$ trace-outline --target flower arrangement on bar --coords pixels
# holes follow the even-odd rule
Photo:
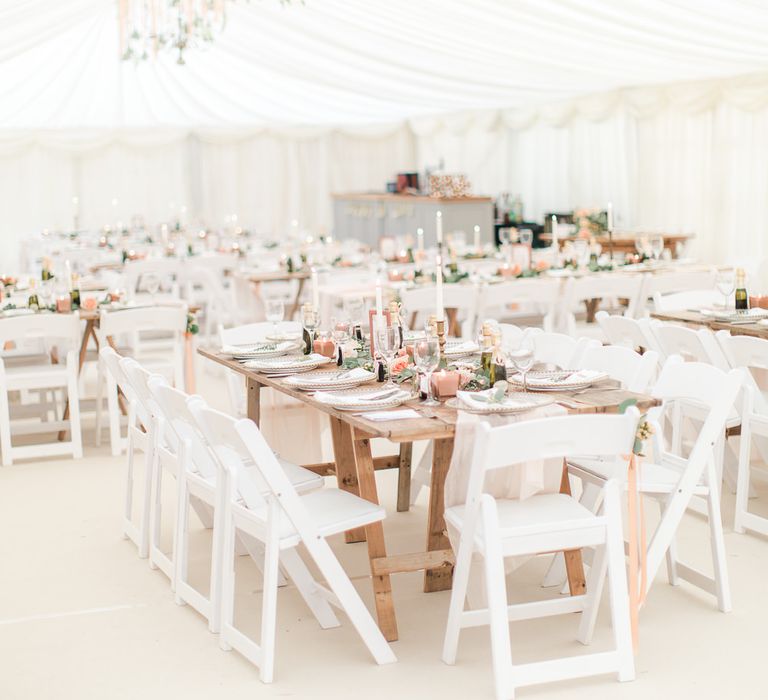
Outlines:
[[[577,237],[582,238],[589,238],[597,234],[600,234],[607,230],[608,223],[607,218],[607,213],[599,209],[592,209],[582,208],[574,210],[573,215],[573,223],[576,225]]]

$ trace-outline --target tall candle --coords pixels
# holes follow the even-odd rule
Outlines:
[[[444,320],[443,295],[443,280],[442,261],[442,257],[439,253],[436,258],[436,314],[437,320]]]
[[[383,300],[381,283],[377,279],[376,286],[376,325],[379,326],[383,317]]]
[[[311,274],[311,279],[312,295],[313,305],[316,311],[319,310],[319,298],[318,275],[317,270],[313,267]]]
[[[614,230],[613,221],[613,207],[612,202],[609,202],[607,206],[607,230],[612,232]]]
[[[552,215],[551,219],[552,237],[552,246],[556,255],[558,251],[558,235],[557,228],[558,224],[556,215]]]
[[[439,249],[442,247],[443,239],[442,211],[437,211],[436,216],[436,237],[437,245]]]
[[[479,225],[475,225],[474,228],[474,246],[475,250],[479,250],[480,248],[480,229]]]
[[[424,232],[422,228],[417,228],[417,232],[418,250],[423,252],[424,248]]]

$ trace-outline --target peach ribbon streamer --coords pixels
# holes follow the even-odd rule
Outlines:
[[[191,394],[195,393],[195,380],[194,365],[193,342],[193,333],[185,332],[185,358],[184,362],[185,378],[185,389],[186,393]]]
[[[640,475],[639,461],[634,453],[629,456],[628,469],[628,504],[629,536],[629,581],[630,619],[634,651],[637,652],[639,641],[639,611],[645,600],[647,588],[646,545],[646,533],[644,509],[638,486]]]

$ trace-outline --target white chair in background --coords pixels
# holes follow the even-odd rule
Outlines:
[[[670,583],[676,585],[679,577],[703,590],[716,596],[719,609],[724,612],[731,610],[731,598],[720,509],[719,478],[716,468],[716,447],[723,434],[728,416],[737,398],[741,385],[741,375],[736,369],[726,373],[708,364],[682,361],[680,357],[673,357],[666,362],[651,394],[664,404],[648,412],[649,418],[656,426],[653,459],[643,460],[638,472],[638,490],[640,494],[656,500],[661,510],[660,520],[650,540],[646,554],[647,594],[662,563],[666,558]],[[695,496],[705,499],[714,574],[710,576],[678,561],[675,544],[675,538],[684,514]],[[679,447],[681,440],[673,438],[668,449],[663,440],[662,421],[667,420],[667,412],[678,402],[697,405],[702,413],[702,425],[687,455]],[[627,464],[581,457],[569,461],[569,472],[586,482],[600,486],[612,478],[627,485]]]
[[[511,348],[516,347],[525,342],[542,331],[541,329],[533,327],[522,328],[513,324],[505,323],[499,323],[498,326],[502,336],[502,348]]]
[[[683,359],[711,364],[722,370],[726,370],[730,368],[728,363],[713,333],[707,328],[694,329],[672,323],[668,323],[653,319],[649,324],[650,329],[656,339],[658,348],[662,356],[680,355]]]
[[[596,321],[600,326],[604,336],[609,344],[627,347],[636,350],[657,350],[658,343],[650,327],[649,319],[637,319],[619,315],[611,315],[602,309],[595,314]]]
[[[173,381],[174,385],[185,388],[185,335],[187,327],[187,304],[177,304],[132,308],[116,311],[101,311],[98,334],[101,347],[118,347],[154,373],[159,373]],[[119,431],[120,415],[115,397],[116,386],[108,386],[107,405],[109,416],[110,436],[113,452],[120,436],[114,431]],[[103,360],[99,360],[96,393],[96,445],[100,444],[105,376]],[[157,334],[160,331],[165,337],[159,341],[145,338],[146,334]],[[115,377],[119,386],[119,377]]]
[[[722,296],[716,289],[701,289],[699,290],[691,290],[664,295],[657,291],[653,295],[653,308],[656,313],[660,313],[677,311],[698,310],[704,308],[712,308],[722,304]]]
[[[41,342],[51,354],[42,361],[39,355],[26,357],[22,354],[12,359],[0,357],[0,448],[3,466],[11,466],[15,459],[68,455],[78,459],[82,457],[82,443],[78,378],[79,365],[75,349],[79,344],[80,328],[78,315],[47,314],[5,318],[0,325],[0,348],[11,342],[22,346]],[[28,415],[30,410],[25,410],[24,419],[13,420],[11,396],[12,392],[40,393],[40,405],[36,415]],[[70,439],[16,446],[12,445],[12,435],[55,433],[69,429]],[[49,405],[44,399],[44,395],[54,396],[53,404]],[[56,393],[66,391],[66,404],[64,398],[56,399]],[[34,410],[35,406],[12,406],[17,409]],[[68,418],[64,417],[65,405],[70,409]],[[51,409],[54,413],[53,420],[48,420]]]
[[[261,681],[272,682],[274,670],[278,567],[281,563],[323,629],[338,626],[339,622],[328,603],[336,605],[345,611],[377,663],[390,663],[397,659],[326,541],[326,537],[382,520],[386,514],[382,507],[338,489],[324,489],[304,495],[299,495],[254,423],[246,419],[236,421],[230,417],[206,407],[202,401],[190,401],[189,408],[215,455],[219,466],[218,477],[225,484],[222,604],[220,645],[225,649],[235,648],[259,668]],[[256,643],[234,626],[234,542],[237,531],[242,531],[262,542],[265,549],[265,558],[260,641]],[[327,582],[328,589],[314,579],[296,550],[301,543]],[[248,465],[253,465],[267,485],[268,491],[265,495],[247,475]]]
[[[599,341],[588,338],[574,338],[566,334],[542,332],[531,336],[536,362],[556,365],[562,368],[570,369],[577,364],[583,351],[589,347],[596,347],[600,345]]]
[[[654,351],[649,351],[641,355],[630,348],[619,346],[589,346],[584,349],[575,364],[574,369],[586,369],[602,371],[606,372],[611,378],[620,382],[623,388],[636,393],[647,393],[655,377],[659,363],[659,355]]]
[[[107,409],[109,424],[111,453],[114,457],[120,455],[127,446],[127,435],[123,438],[121,426],[123,409],[127,420],[127,425],[131,425],[134,418],[130,412],[135,409],[134,402],[136,398],[131,385],[126,376],[120,364],[123,357],[111,347],[105,346],[99,350],[99,360],[107,371],[101,370],[105,380],[106,391]],[[98,444],[102,426],[102,411],[97,409],[102,400],[99,392],[97,396],[96,431]]]
[[[567,416],[528,421],[492,428],[486,423],[479,424],[475,440],[465,504],[446,508],[445,519],[460,535],[455,571],[442,657],[447,664],[455,663],[460,631],[464,627],[490,625],[493,668],[497,699],[514,697],[518,687],[574,678],[615,672],[621,682],[635,679],[618,487],[614,480],[605,484],[603,514],[597,516],[566,494],[538,494],[523,500],[495,498],[483,490],[487,473],[527,462],[541,461],[586,452],[596,452],[608,460],[626,461],[620,458],[631,450],[639,415],[633,408],[624,415]],[[582,613],[577,638],[586,645],[591,641],[606,574],[612,615],[614,648],[609,651],[529,663],[513,663],[511,650],[510,621],[578,612]],[[586,594],[527,603],[508,605],[504,563],[506,557],[538,555],[561,550],[578,549],[589,546],[599,548],[587,582]],[[470,572],[476,554],[481,555],[488,608],[464,610]]]
[[[560,301],[560,280],[542,277],[534,279],[519,279],[492,285],[482,285],[478,303],[478,316],[482,318],[493,316],[499,320],[536,317],[541,317],[541,325],[544,331],[554,331],[557,318],[557,306]]]
[[[645,275],[640,295],[640,302],[638,306],[638,312],[642,315],[647,313],[648,301],[653,299],[655,294],[666,295],[695,290],[709,290],[714,288],[716,275],[716,271],[712,269],[697,271],[677,271]]]
[[[641,276],[620,274],[587,276],[579,278],[571,278],[566,281],[561,310],[562,315],[561,326],[562,330],[569,335],[576,336],[577,332],[575,310],[581,308],[585,302],[595,299],[605,299],[613,301],[621,299],[627,299],[627,306],[623,316],[630,318],[635,317],[642,280]]]
[[[169,295],[175,298],[179,298],[179,280],[182,262],[179,258],[171,257],[167,258],[151,258],[129,261],[124,264],[124,275],[126,282],[126,287],[129,298],[133,298],[138,294],[159,292],[165,295]],[[159,286],[157,290],[151,290],[150,279],[157,282]]]
[[[221,276],[217,276],[214,271],[205,267],[212,262],[187,262],[182,269],[181,278],[183,294],[185,299],[190,306],[200,307],[203,321],[201,329],[205,338],[209,341],[213,340],[213,335],[219,325],[234,325],[243,321],[231,290],[224,287]]]
[[[731,336],[728,331],[717,331],[716,337],[733,369],[741,369],[744,395],[744,405],[741,417],[741,426],[738,468],[736,483],[736,498],[734,520],[734,530],[742,534],[746,529],[768,535],[768,518],[749,512],[748,503],[750,494],[752,463],[752,447],[756,448],[763,464],[768,464],[768,398],[756,381],[754,374],[763,374],[763,379],[768,371],[768,340],[747,336]]]
[[[457,320],[461,329],[461,337],[474,338],[476,329],[479,294],[477,287],[469,285],[447,284],[443,286],[444,308],[457,310]],[[411,328],[417,328],[419,324],[427,321],[428,316],[435,313],[435,286],[430,286],[408,289],[403,289],[400,295],[404,311],[407,315],[408,323]]]

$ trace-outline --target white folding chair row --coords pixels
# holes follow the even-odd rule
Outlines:
[[[627,307],[622,316],[630,318],[635,318],[640,291],[643,281],[643,277],[639,275],[619,274],[606,274],[604,275],[591,275],[578,278],[571,278],[566,281],[561,310],[560,328],[567,334],[573,336],[577,335],[576,317],[575,312],[582,309],[583,303],[595,299],[602,299],[615,303],[621,299],[627,300]]]
[[[611,345],[623,346],[636,350],[653,350],[658,351],[658,342],[651,328],[649,319],[637,319],[619,315],[611,315],[602,309],[596,313],[596,321],[600,326],[607,342]]]
[[[518,279],[491,285],[483,285],[480,289],[478,304],[478,318],[494,317],[501,320],[536,317],[541,317],[541,325],[544,331],[554,331],[557,321],[557,309],[561,299],[561,280],[545,277],[532,279]]]
[[[670,583],[676,585],[679,577],[717,597],[719,609],[725,612],[732,609],[720,510],[719,479],[716,468],[716,448],[742,384],[739,370],[724,372],[711,365],[695,362],[684,362],[678,356],[667,359],[651,394],[662,402],[662,406],[648,411],[648,417],[655,426],[653,459],[643,460],[638,472],[638,492],[657,501],[661,511],[660,520],[650,540],[646,554],[647,580],[646,594],[666,556]],[[675,545],[675,537],[685,512],[690,506],[694,495],[705,499],[714,575],[708,575],[678,561]],[[685,454],[677,437],[681,425],[672,423],[673,434],[669,449],[665,444],[662,425],[677,402],[698,405],[702,412],[702,426],[690,450]],[[600,486],[615,478],[626,487],[628,480],[627,462],[611,462],[590,458],[577,458],[568,464],[570,472],[584,481]]]
[[[468,337],[473,338],[476,330],[479,295],[479,290],[473,285],[448,284],[443,286],[443,292],[444,308],[457,310],[462,337]],[[403,289],[400,294],[403,308],[408,317],[408,322],[411,327],[415,328],[427,321],[428,316],[435,313],[435,285],[407,289]]]
[[[187,262],[183,267],[180,279],[184,297],[190,306],[196,306],[200,307],[202,319],[202,331],[205,339],[212,340],[218,325],[234,325],[245,320],[241,316],[239,307],[236,303],[231,289],[227,289],[223,283],[223,274],[215,269],[209,269],[210,260],[198,263]]]
[[[654,311],[658,313],[705,308],[711,308],[716,305],[722,304],[722,297],[716,289],[707,288],[705,289],[691,289],[684,291],[664,295],[657,291],[652,294]]]
[[[538,494],[523,500],[494,497],[484,490],[486,475],[494,470],[592,451],[609,460],[618,460],[632,448],[638,417],[637,410],[631,409],[624,415],[567,416],[528,421],[493,428],[483,422],[477,428],[465,503],[445,509],[445,521],[460,534],[442,659],[449,664],[455,663],[460,629],[489,624],[496,696],[500,700],[514,697],[518,687],[567,679],[614,672],[621,681],[632,680],[635,676],[618,489],[616,481],[609,481],[603,489],[604,513],[596,515],[566,494]],[[577,638],[585,645],[591,641],[606,574],[612,615],[614,648],[608,651],[528,663],[514,663],[511,650],[510,621],[578,612],[582,613]],[[507,601],[504,561],[507,557],[544,554],[590,546],[598,547],[585,594],[511,605]],[[464,610],[470,572],[478,554],[482,560],[488,608]]]
[[[645,275],[638,308],[639,315],[646,315],[649,307],[649,300],[653,303],[654,295],[659,294],[662,298],[662,304],[665,296],[693,290],[710,290],[714,288],[716,273],[715,269],[699,270],[700,271],[691,270],[687,271],[681,270]]]
[[[716,337],[731,367],[741,371],[744,395],[744,402],[741,418],[740,444],[736,488],[736,498],[734,520],[734,531],[742,533],[748,529],[768,536],[768,518],[749,512],[753,447],[759,456],[762,465],[768,465],[768,397],[756,380],[756,376],[764,382],[768,368],[768,340],[747,336],[733,336],[727,331],[717,331]]]
[[[82,441],[80,415],[80,398],[78,384],[79,365],[75,349],[79,343],[80,327],[78,315],[41,314],[6,318],[0,324],[0,348],[9,343],[20,344],[41,342],[51,356],[18,356],[12,359],[0,357],[0,448],[3,466],[11,466],[14,460],[70,454],[75,459],[82,457]],[[28,434],[57,433],[62,430],[70,432],[70,439],[22,445],[14,445],[11,437]],[[11,400],[14,392],[39,395],[39,406],[20,406]],[[53,402],[47,402],[46,396],[53,396]],[[65,404],[68,408],[69,416],[65,416]],[[19,415],[17,419],[12,416],[12,410]],[[37,409],[33,414],[24,409]]]
[[[535,361],[539,363],[552,364],[562,368],[571,369],[577,365],[585,349],[600,346],[599,341],[588,338],[576,338],[561,333],[547,332],[532,334],[530,338],[534,351]]]

